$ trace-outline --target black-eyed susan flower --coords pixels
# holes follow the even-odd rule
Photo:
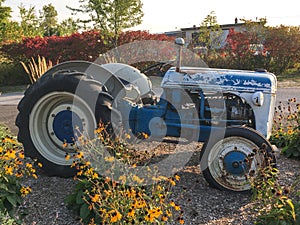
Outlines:
[[[30,193],[31,193],[32,189],[29,187],[21,187],[20,192],[22,197],[24,197]]]
[[[91,199],[92,202],[98,202],[100,198],[100,195],[99,194],[95,194]]]
[[[111,217],[110,218],[110,222],[115,223],[121,220],[122,218],[122,216],[120,212],[116,210],[111,210],[109,213]]]
[[[127,215],[129,216],[127,217],[133,217],[131,218],[135,217],[135,210],[134,209],[130,209]]]

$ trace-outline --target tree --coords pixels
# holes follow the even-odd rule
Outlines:
[[[41,27],[43,28],[44,32],[44,36],[51,36],[57,34],[57,30],[58,24],[57,18],[58,14],[55,8],[52,4],[44,5],[42,11],[40,11],[41,16]]]
[[[5,0],[0,0],[0,24],[2,24],[6,22],[7,22],[10,17],[11,9],[10,7],[2,6],[2,4],[3,4]]]
[[[10,7],[2,6],[5,0],[0,0],[0,42],[1,42],[6,39],[7,25],[9,22],[10,15],[11,11],[11,9]]]
[[[95,29],[100,29],[102,34],[103,38],[115,47],[118,45],[118,38],[122,30],[141,24],[143,15],[142,8],[142,4],[141,0],[80,0],[81,5],[79,9],[76,9],[71,7],[67,7],[76,13],[83,13],[89,15],[90,18],[86,20],[80,20],[85,24],[92,23]]]
[[[217,18],[214,11],[213,10],[210,14],[205,17],[200,26],[200,28],[197,42],[203,47],[206,47],[208,51],[212,51],[221,47],[222,41],[221,36],[222,38],[222,31],[219,24],[217,22]]]
[[[39,25],[39,21],[38,18],[35,13],[35,7],[29,7],[29,9],[27,9],[21,4],[19,7],[19,11],[21,19],[20,26],[21,26],[22,34],[23,36],[30,37],[39,36],[43,35],[42,31]]]
[[[63,36],[70,35],[78,31],[79,27],[78,22],[79,24],[79,20],[75,21],[71,18],[69,18],[64,20],[59,24],[58,28],[58,32],[59,36]]]

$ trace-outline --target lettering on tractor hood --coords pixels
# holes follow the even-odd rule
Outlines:
[[[275,93],[277,85],[276,86],[277,80],[274,74],[267,72],[244,71],[236,70],[219,69],[201,68],[196,68],[182,67],[180,73],[175,71],[175,68],[170,68],[166,74],[161,84],[162,88],[170,88],[178,86],[178,85],[193,88],[197,87],[203,90],[213,90],[220,89],[224,91],[228,90],[233,91],[255,92],[260,91],[266,93]]]

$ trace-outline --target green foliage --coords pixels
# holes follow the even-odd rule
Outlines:
[[[35,8],[34,6],[30,7],[27,9],[21,4],[19,7],[19,13],[21,18],[20,27],[22,31],[22,36],[29,37],[42,36],[42,31],[39,20],[35,13]]]
[[[51,36],[55,34],[57,34],[57,30],[58,24],[57,18],[58,14],[55,8],[52,4],[47,4],[49,5],[44,5],[42,11],[39,13],[41,14],[40,17],[41,21],[40,25],[43,30],[44,37],[45,36]]]
[[[249,179],[251,183],[253,194],[253,200],[255,200],[255,208],[259,213],[255,224],[262,225],[270,225],[268,224],[281,225],[285,224],[288,225],[292,225],[296,224],[296,221],[299,221],[299,214],[297,213],[299,209],[298,203],[294,201],[289,197],[291,193],[292,189],[291,187],[285,187],[281,186],[278,180],[279,174],[279,170],[269,163],[266,166],[261,168],[256,176],[250,176]]]
[[[11,218],[17,219],[20,215],[16,214],[18,206],[22,203],[22,198],[31,192],[31,187],[25,187],[21,185],[22,178],[26,176],[32,176],[37,178],[36,171],[30,163],[24,163],[24,153],[16,139],[10,135],[8,129],[0,125],[0,138],[1,142],[0,149],[0,212],[4,214],[8,213]]]
[[[291,157],[300,159],[300,105],[295,98],[293,98],[288,100],[285,104],[281,102],[275,109],[274,121],[272,131],[272,135],[270,139],[271,143],[275,144],[277,147],[282,148],[282,152],[288,157]]]
[[[93,140],[88,140],[84,137],[79,138],[78,154],[72,155],[66,155],[66,160],[73,160],[73,166],[76,166],[78,170],[76,178],[78,181],[77,185],[73,193],[67,197],[67,204],[79,214],[82,224],[164,224],[171,220],[175,213],[179,215],[179,223],[184,224],[180,207],[172,200],[170,200],[171,188],[180,179],[179,176],[169,177],[165,177],[160,175],[155,168],[151,168],[144,165],[136,165],[143,157],[131,149],[126,140],[132,138],[128,135],[124,135],[124,137],[114,138],[107,132],[105,126],[101,125],[96,131],[97,139]],[[97,171],[104,172],[100,175]],[[87,157],[92,160],[84,159]],[[146,134],[143,138],[147,138]]]
[[[0,86],[6,86],[17,85],[28,84],[30,83],[29,79],[24,70],[19,62],[13,62],[6,59],[5,60],[4,62],[0,62]]]
[[[143,15],[142,8],[142,4],[141,0],[100,0],[96,1],[92,0],[80,0],[81,5],[79,9],[67,7],[76,13],[82,13],[91,17],[87,20],[80,20],[85,24],[93,22],[93,29],[101,29],[101,34],[105,41],[115,47],[118,45],[117,41],[120,34],[123,30],[141,24]]]
[[[3,225],[16,225],[17,223],[14,219],[10,218],[10,216],[8,214],[1,211],[0,212],[0,224]]]
[[[217,18],[215,15],[214,11],[212,11],[202,22],[200,26],[200,28],[198,40],[203,46],[204,47],[206,47],[209,51],[213,51],[213,50],[221,47],[221,41],[222,31],[219,24],[217,22]]]
[[[58,26],[57,30],[57,34],[60,36],[65,36],[70,35],[78,31],[79,29],[79,19],[75,21],[74,19],[70,18],[63,20]]]
[[[0,24],[5,23],[7,22],[10,17],[11,9],[10,7],[2,6],[2,4],[6,1],[4,0],[0,0]]]

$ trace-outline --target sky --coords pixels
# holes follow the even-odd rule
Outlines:
[[[258,18],[266,18],[269,26],[276,26],[282,24],[292,26],[300,26],[300,11],[298,7],[298,0],[273,1],[259,0],[244,1],[238,0],[176,0],[142,0],[143,4],[143,9],[144,15],[142,24],[132,29],[135,30],[147,30],[152,33],[158,33],[177,30],[201,24],[204,18],[212,11],[214,11],[218,21],[218,24],[229,24],[234,23],[235,18],[242,19],[240,18],[255,20]],[[79,0],[38,0],[34,1],[30,0],[6,0],[3,5],[11,7],[13,11],[12,15],[12,19],[17,21],[20,20],[18,7],[22,4],[27,8],[34,5],[37,13],[44,5],[51,3],[56,9],[58,11],[59,21],[71,17],[71,11],[65,7],[67,5],[76,8],[79,4]]]

